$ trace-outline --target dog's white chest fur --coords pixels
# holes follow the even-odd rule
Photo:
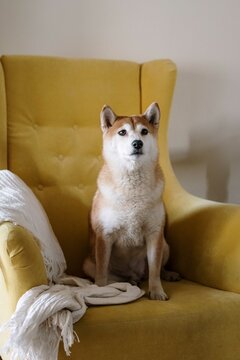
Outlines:
[[[164,216],[164,211],[161,199],[163,185],[161,181],[154,183],[152,175],[146,172],[136,171],[125,175],[120,178],[118,185],[114,184],[99,183],[99,190],[103,199],[102,205],[99,214],[99,220],[102,226],[104,234],[110,235],[116,245],[120,247],[130,247],[143,246],[146,233],[157,231],[162,223]]]

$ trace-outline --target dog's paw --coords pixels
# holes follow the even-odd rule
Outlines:
[[[151,290],[153,291],[149,291],[149,298],[152,300],[158,300],[165,301],[169,299],[168,295],[162,290],[161,291]]]
[[[181,276],[176,272],[172,271],[168,271],[164,269],[162,269],[161,272],[161,278],[164,280],[171,282],[179,281],[181,280]]]

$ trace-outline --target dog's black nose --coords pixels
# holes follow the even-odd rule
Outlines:
[[[143,142],[140,140],[135,140],[132,142],[132,146],[136,149],[141,149],[143,146]]]

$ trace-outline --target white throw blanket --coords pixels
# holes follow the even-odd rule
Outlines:
[[[0,170],[0,224],[4,222],[9,221],[21,226],[28,230],[38,239],[41,250],[43,256],[48,278],[50,282],[55,281],[63,274],[66,269],[66,262],[61,248],[49,222],[48,218],[42,206],[32,191],[18,176],[7,170]]]
[[[1,331],[10,329],[10,336],[2,351],[11,355],[11,360],[57,360],[59,344],[62,339],[66,354],[70,356],[70,349],[75,339],[79,340],[73,329],[73,324],[81,319],[86,311],[88,305],[96,305],[119,304],[130,302],[139,298],[145,293],[141,289],[128,283],[116,283],[103,287],[99,287],[93,284],[88,280],[66,275],[66,261],[43,208],[33,193],[21,179],[7,170],[0,170],[0,223],[10,221],[29,230],[39,242],[47,273],[49,284],[35,287],[26,292],[19,300],[15,312],[7,323],[2,326]]]

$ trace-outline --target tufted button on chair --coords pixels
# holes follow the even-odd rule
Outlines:
[[[67,261],[69,274],[82,276],[82,263],[88,247],[88,213],[96,185],[96,178],[102,163],[100,156],[102,139],[99,123],[99,113],[103,105],[107,103],[119,114],[138,114],[154,101],[159,103],[162,113],[159,137],[160,160],[166,179],[164,198],[167,214],[166,236],[171,248],[170,267],[182,274],[183,280],[178,283],[165,283],[164,287],[171,298],[168,302],[151,301],[146,297],[127,305],[99,307],[91,307],[75,327],[82,342],[73,345],[71,358],[87,360],[128,359],[194,360],[239,359],[240,344],[240,209],[236,206],[211,202],[192,196],[185,191],[176,179],[169,159],[167,133],[169,113],[176,77],[176,68],[173,62],[164,59],[140,64],[124,61],[66,59],[42,57],[2,56],[0,66],[0,169],[8,168],[22,178],[32,189],[44,207],[63,250]],[[20,296],[33,286],[47,283],[44,265],[38,246],[32,235],[22,228],[9,223],[0,224],[0,322],[6,321],[13,312]],[[61,347],[58,359],[66,359],[65,353]]]

